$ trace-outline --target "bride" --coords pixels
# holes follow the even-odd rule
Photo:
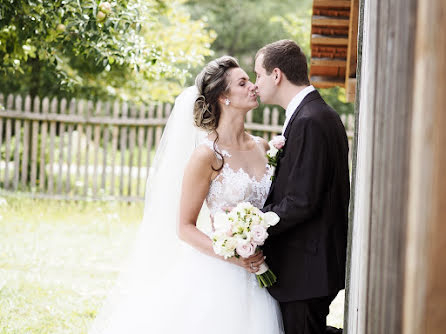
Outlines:
[[[187,88],[176,100],[174,108],[166,126],[147,185],[145,211],[132,254],[117,283],[115,288],[93,324],[90,333],[109,334],[113,333],[188,334],[250,334],[276,334],[283,333],[282,321],[278,304],[265,289],[259,287],[254,273],[264,261],[263,254],[258,253],[248,259],[234,258],[224,259],[214,253],[209,235],[212,231],[212,217],[218,212],[244,201],[261,208],[268,194],[273,171],[267,163],[265,153],[268,145],[264,140],[247,134],[244,129],[244,119],[247,112],[258,105],[254,86],[233,57],[224,56],[210,62],[197,77],[195,86]]]

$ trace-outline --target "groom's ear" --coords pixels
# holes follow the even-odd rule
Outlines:
[[[276,85],[277,85],[282,81],[283,75],[282,71],[278,68],[274,68],[272,72],[273,78]]]

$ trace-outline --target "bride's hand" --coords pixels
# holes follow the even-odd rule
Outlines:
[[[255,273],[259,270],[260,266],[264,261],[264,256],[262,251],[258,251],[258,252],[248,258],[243,258],[241,257],[237,258],[235,257],[231,258],[231,262],[242,267],[248,271],[248,272]]]

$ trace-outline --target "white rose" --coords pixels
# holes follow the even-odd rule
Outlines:
[[[275,213],[271,211],[264,213],[264,219],[265,223],[269,226],[275,226],[280,220],[279,216]]]
[[[261,219],[258,215],[254,215],[250,218],[252,218],[252,223],[250,224],[255,225],[259,225],[261,223]]]
[[[278,149],[273,146],[274,147],[272,147],[267,151],[267,155],[270,157],[275,157],[278,151]]]
[[[279,136],[275,136],[270,142],[272,146],[279,150],[280,148],[281,150],[284,146],[286,141],[286,138],[284,136],[280,135]]]
[[[264,227],[260,225],[255,225],[257,226],[253,226],[251,230],[252,238],[252,242],[259,246],[263,245],[268,236],[268,234],[265,227]]]
[[[236,248],[238,244],[238,240],[235,238],[230,238],[226,240],[225,247],[228,251],[235,251]]]
[[[238,255],[244,258],[247,258],[251,256],[255,253],[256,247],[256,245],[255,245],[250,242],[245,242],[239,244],[236,249]]]

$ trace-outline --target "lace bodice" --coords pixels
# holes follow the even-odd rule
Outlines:
[[[225,162],[222,169],[218,175],[211,183],[206,202],[211,214],[214,215],[225,208],[236,206],[239,202],[249,202],[255,206],[261,208],[266,200],[271,184],[271,177],[274,170],[267,164],[267,160],[261,146],[259,138],[252,136],[256,143],[255,148],[251,150],[247,151],[230,152],[216,147],[219,152],[224,156]],[[213,151],[213,142],[206,137],[202,142]],[[252,167],[250,173],[242,167],[248,165]],[[220,156],[216,153],[216,157],[221,160]]]

